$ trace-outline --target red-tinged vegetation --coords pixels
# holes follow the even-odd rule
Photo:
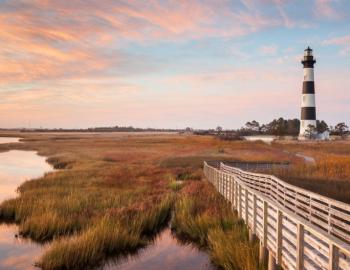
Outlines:
[[[22,234],[38,241],[52,241],[51,247],[45,251],[39,265],[44,269],[74,269],[75,265],[82,268],[98,265],[110,256],[117,256],[126,252],[131,252],[148,242],[146,235],[155,233],[166,222],[166,218],[175,201],[175,213],[173,225],[178,235],[195,242],[207,249],[213,261],[224,269],[257,269],[257,247],[247,243],[246,229],[232,212],[227,204],[209,184],[203,181],[202,165],[204,160],[218,160],[290,162],[292,166],[287,170],[273,171],[283,179],[321,193],[343,200],[350,197],[350,161],[350,144],[345,142],[313,143],[304,143],[286,142],[269,145],[261,142],[227,141],[218,140],[209,136],[120,134],[116,133],[96,134],[34,134],[20,133],[26,143],[0,145],[0,152],[12,149],[25,150],[36,150],[41,155],[47,156],[50,163],[60,170],[48,174],[39,179],[28,181],[19,188],[19,197],[0,204],[0,219],[18,223]],[[303,153],[316,159],[315,165],[305,163],[296,153]],[[73,256],[75,250],[79,256]]]

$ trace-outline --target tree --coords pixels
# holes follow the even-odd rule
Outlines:
[[[317,131],[318,133],[322,133],[328,130],[329,130],[329,128],[326,122],[322,120],[322,121],[317,120]]]
[[[339,135],[342,137],[344,136],[344,134],[348,131],[348,127],[344,122],[340,122],[342,123],[338,123],[334,128],[334,131]]]
[[[255,132],[259,132],[260,130],[260,126],[259,122],[258,122],[254,120],[250,122],[247,122],[245,125],[248,130]]]
[[[310,139],[312,138],[317,131],[315,126],[313,125],[311,125],[309,124],[306,129],[304,135],[306,137]]]
[[[286,129],[286,135],[290,135],[295,136],[299,134],[300,128],[300,120],[298,119],[289,119],[287,120]]]
[[[219,136],[222,132],[223,130],[223,128],[221,126],[217,126],[216,131]]]

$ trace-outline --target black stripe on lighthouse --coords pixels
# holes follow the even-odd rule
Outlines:
[[[301,110],[301,120],[315,120],[316,118],[316,108],[314,107],[302,107]]]
[[[303,87],[302,94],[314,94],[315,92],[315,88],[314,81],[304,81],[303,83]]]

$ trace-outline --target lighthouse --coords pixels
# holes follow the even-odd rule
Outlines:
[[[300,130],[299,137],[301,138],[305,137],[305,133],[310,133],[310,126],[313,126],[316,130],[316,111],[315,96],[314,73],[314,65],[316,61],[313,56],[313,50],[309,47],[304,50],[304,56],[301,62],[303,65],[303,72],[304,76],[302,93],[301,112]]]

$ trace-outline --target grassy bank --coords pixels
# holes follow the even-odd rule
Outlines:
[[[112,213],[104,217],[98,222],[78,235],[56,241],[44,255],[38,265],[44,269],[82,269],[95,266],[113,255],[119,255],[134,251],[147,244],[147,235],[152,234],[165,225],[170,216],[173,200],[170,196],[158,202],[153,206],[144,211],[138,211],[133,214],[125,213],[121,216]]]
[[[111,256],[116,256],[134,251],[148,243],[148,236],[156,232],[166,221],[173,203],[175,204],[174,228],[179,236],[194,242],[207,249],[213,261],[224,269],[257,269],[257,247],[248,244],[246,228],[239,222],[226,203],[208,183],[201,181],[203,160],[290,161],[294,165],[289,172],[283,171],[278,172],[284,177],[293,176],[289,181],[296,181],[300,175],[309,185],[311,190],[318,188],[317,180],[327,184],[325,174],[330,184],[340,183],[341,187],[349,183],[348,179],[350,172],[341,168],[347,166],[345,159],[350,156],[350,151],[345,151],[346,147],[324,145],[337,161],[332,163],[328,160],[320,162],[325,156],[323,146],[288,144],[275,144],[269,145],[260,142],[222,141],[206,136],[156,135],[127,135],[108,133],[106,134],[22,134],[25,143],[0,145],[0,152],[13,149],[22,150],[36,150],[41,155],[48,157],[48,162],[60,170],[47,174],[41,178],[25,182],[19,189],[19,197],[3,202],[0,206],[0,219],[15,222],[19,225],[21,234],[37,241],[52,241],[50,248],[46,250],[38,264],[44,269],[81,269],[98,265]],[[316,158],[318,167],[312,168],[303,164],[302,160],[293,154],[302,151]],[[328,166],[327,172],[318,172]],[[306,178],[305,170],[311,171]],[[341,196],[347,196],[347,190]]]

